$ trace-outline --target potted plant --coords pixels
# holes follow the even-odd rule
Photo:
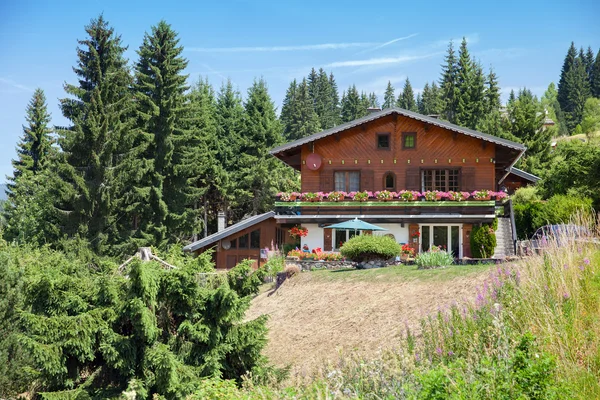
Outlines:
[[[322,200],[323,198],[323,193],[321,192],[308,192],[302,194],[302,199],[306,201],[313,202],[317,202]]]
[[[413,240],[413,243],[418,243],[418,239],[420,236],[420,232],[418,231],[414,231],[411,236]]]
[[[393,199],[396,195],[396,193],[388,191],[389,190],[382,190],[384,191],[379,191],[375,192],[375,196],[378,200],[383,201],[388,201],[393,200]]]
[[[417,201],[418,199],[421,195],[419,192],[415,191],[402,190],[402,191],[398,193],[398,197],[402,200],[406,202],[413,201]]]
[[[470,197],[470,193],[466,192],[459,192],[450,191],[448,194],[447,198],[452,201],[464,201]]]
[[[306,237],[308,233],[308,229],[304,227],[299,226],[295,226],[288,231],[291,237],[295,238],[302,237]]]
[[[502,191],[498,192],[494,192],[492,193],[494,196],[496,200],[500,200],[504,199],[508,197],[508,194],[505,192]]]
[[[365,191],[363,192],[355,192],[353,196],[353,199],[354,201],[365,202],[368,200],[369,196],[369,192]]]
[[[426,201],[437,201],[441,200],[443,193],[436,190],[434,191],[427,191],[422,194]]]
[[[345,192],[338,191],[334,191],[329,193],[325,196],[329,202],[330,201],[337,202],[342,200],[345,198],[346,194]]]
[[[402,261],[406,261],[411,257],[413,257],[415,253],[414,249],[410,247],[411,246],[407,244],[403,244],[401,250],[401,259]]]
[[[487,190],[478,190],[480,191],[475,191],[471,193],[471,195],[474,200],[481,201],[487,201],[491,199],[491,192]]]

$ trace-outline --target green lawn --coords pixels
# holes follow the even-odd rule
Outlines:
[[[422,281],[438,281],[449,280],[461,276],[465,276],[478,273],[495,268],[495,264],[478,264],[474,265],[454,265],[444,268],[422,270],[418,270],[416,265],[402,265],[363,270],[350,269],[330,270],[314,270],[306,273],[311,274],[311,278],[326,281],[370,281],[374,282],[379,281],[383,282],[415,280]]]

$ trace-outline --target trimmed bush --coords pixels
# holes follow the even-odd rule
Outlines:
[[[380,259],[387,260],[401,254],[401,246],[393,238],[386,236],[362,235],[360,236],[356,236],[345,243],[341,248],[341,255],[355,262],[360,262]]]
[[[470,241],[472,257],[476,258],[488,258],[492,256],[497,243],[495,232],[491,225],[492,224],[482,224],[482,226],[474,226],[471,233]]]

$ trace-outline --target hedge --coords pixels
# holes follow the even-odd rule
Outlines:
[[[357,262],[368,261],[376,259],[382,259],[386,260],[398,256],[401,251],[401,246],[393,238],[386,236],[363,235],[359,236],[356,236],[344,243],[340,250],[342,255],[348,259]]]

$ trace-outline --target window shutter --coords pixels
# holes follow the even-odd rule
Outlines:
[[[374,174],[373,170],[361,170],[361,178],[360,190],[363,191],[373,191],[374,189]]]
[[[333,250],[332,245],[332,229],[323,229],[324,235],[324,242],[323,248],[324,246],[324,251],[331,251]]]
[[[418,168],[408,168],[406,171],[406,190],[421,191],[420,178],[420,169]]]
[[[334,190],[334,172],[331,170],[324,170],[320,172],[320,191],[325,192],[330,192]]]
[[[476,167],[463,167],[461,173],[461,181],[460,185],[463,191],[471,192],[478,189],[475,186],[475,181]]]

